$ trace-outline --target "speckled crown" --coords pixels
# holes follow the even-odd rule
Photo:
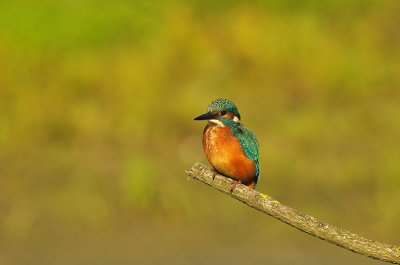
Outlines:
[[[229,113],[232,113],[240,119],[240,115],[237,108],[233,102],[227,99],[224,99],[220,98],[222,99],[217,99],[211,102],[207,109],[207,111],[211,113],[214,112],[220,112],[225,111]]]

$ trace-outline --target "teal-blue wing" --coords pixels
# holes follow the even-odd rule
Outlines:
[[[256,137],[251,130],[241,125],[237,126],[235,131],[234,136],[238,138],[242,148],[247,158],[254,160],[256,169],[256,174],[257,178],[256,183],[256,185],[260,174],[259,159],[259,146]]]

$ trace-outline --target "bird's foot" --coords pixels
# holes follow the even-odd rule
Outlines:
[[[230,192],[232,193],[235,189],[237,185],[238,184],[242,184],[242,181],[240,180],[236,181],[233,181]]]
[[[216,176],[217,174],[218,176],[218,172],[217,171],[213,171],[212,178],[214,181]]]

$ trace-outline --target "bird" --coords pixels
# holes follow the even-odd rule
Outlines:
[[[207,120],[208,122],[203,132],[203,138],[202,142],[205,155],[215,171],[214,178],[216,174],[221,174],[234,180],[231,188],[231,192],[235,189],[237,184],[243,184],[255,190],[260,175],[259,156],[259,145],[256,137],[253,132],[242,124],[240,115],[238,109],[234,103],[227,99],[220,98],[213,101],[209,104],[206,113],[194,118],[194,120]]]

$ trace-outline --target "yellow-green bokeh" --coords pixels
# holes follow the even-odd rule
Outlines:
[[[400,3],[396,0],[308,1],[92,1],[8,0],[0,2],[0,217],[0,264],[116,264],[208,264],[206,256],[198,257],[196,246],[218,264],[243,262],[243,256],[234,257],[244,252],[250,256],[248,262],[278,264],[320,264],[323,256],[336,263],[366,264],[368,260],[356,257],[318,242],[201,185],[187,180],[185,172],[196,161],[206,162],[201,145],[201,134],[205,124],[192,119],[205,111],[210,101],[220,97],[229,98],[237,104],[244,123],[257,135],[260,145],[261,178],[257,189],[299,210],[371,238],[399,245],[400,191]],[[288,244],[291,250],[286,258],[278,259],[279,249]],[[276,249],[266,250],[271,243],[277,245]]]

